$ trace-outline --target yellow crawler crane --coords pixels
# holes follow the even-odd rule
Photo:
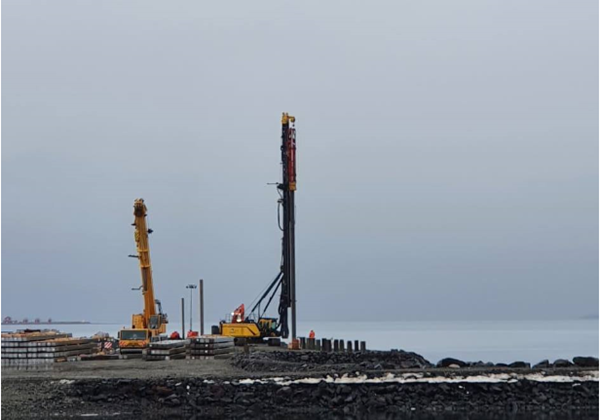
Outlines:
[[[147,227],[147,208],[143,199],[135,199],[134,204],[134,221],[135,231],[134,236],[138,253],[129,257],[138,258],[141,275],[142,284],[139,288],[142,292],[144,303],[143,314],[132,314],[131,329],[122,329],[119,333],[119,346],[122,353],[133,352],[139,352],[146,347],[153,338],[165,333],[168,320],[167,315],[162,313],[160,301],[154,299],[154,292],[148,235],[153,231]]]

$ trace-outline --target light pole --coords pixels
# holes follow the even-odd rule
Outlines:
[[[192,307],[193,297],[192,292],[193,294],[193,289],[197,289],[197,285],[193,284],[189,284],[185,287],[190,290],[190,331],[193,331],[192,324],[192,312],[193,314]]]

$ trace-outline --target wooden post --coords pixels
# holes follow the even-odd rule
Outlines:
[[[354,349],[357,353],[359,350],[359,340],[355,340],[354,343]]]
[[[182,333],[181,338],[184,339],[185,339],[186,336],[185,331],[185,308],[184,299],[182,296],[181,300],[181,304],[182,328]]]
[[[340,352],[345,352],[344,340],[342,339],[341,339],[339,344],[340,348]]]
[[[199,301],[200,323],[200,335],[204,335],[204,302],[203,283],[203,279],[199,279]]]
[[[315,342],[315,350],[316,350],[320,351],[321,349],[321,341],[320,339],[316,339]]]
[[[360,344],[360,351],[362,352],[366,352],[366,341],[361,341]]]
[[[353,341],[349,340],[347,342],[347,351],[348,353],[352,353],[352,342]]]
[[[340,340],[338,339],[334,339],[333,346],[333,350],[334,352],[338,352],[339,350],[339,344]]]

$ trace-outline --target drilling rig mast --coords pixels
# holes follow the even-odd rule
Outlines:
[[[281,123],[281,151],[282,181],[276,185],[279,193],[278,208],[278,224],[283,233],[280,271],[251,309],[250,313],[246,317],[244,304],[240,305],[231,315],[231,321],[222,321],[219,326],[213,326],[213,333],[239,338],[260,340],[270,337],[288,338],[290,334],[288,312],[291,308],[291,338],[296,340],[296,309],[295,256],[295,202],[296,180],[296,142],[295,117],[283,112]],[[269,318],[264,316],[270,304],[280,287],[278,318]]]
[[[289,335],[288,321],[287,323],[288,308],[291,308],[291,315],[292,339],[296,339],[296,304],[295,281],[295,202],[296,180],[296,143],[295,118],[285,113],[282,116],[281,154],[282,170],[282,182],[277,186],[281,193],[280,201],[283,211],[283,225],[279,227],[283,230],[282,248],[283,259],[282,293],[279,310],[282,337],[286,339]]]

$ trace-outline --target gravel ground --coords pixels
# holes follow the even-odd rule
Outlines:
[[[231,360],[181,360],[148,362],[136,359],[55,364],[51,370],[2,370],[2,415],[6,418],[68,418],[88,415],[111,417],[150,417],[154,415],[186,417],[200,413],[201,417],[231,415],[251,418],[258,414],[296,416],[307,414],[323,418],[324,413],[357,416],[367,413],[391,415],[450,410],[465,414],[473,411],[507,413],[542,410],[545,414],[559,412],[563,416],[547,418],[593,418],[598,416],[598,382],[568,383],[543,383],[522,379],[499,384],[417,383],[378,383],[346,384],[318,382],[312,383],[295,383],[298,378],[318,378],[363,375],[368,378],[378,378],[390,373],[398,375],[414,372],[425,378],[459,378],[502,373],[517,374],[540,373],[565,377],[597,374],[598,368],[573,366],[539,368],[469,365],[462,367],[435,367],[415,353],[369,353],[365,355],[328,355],[305,352],[287,352],[257,351],[248,355],[239,353]],[[285,377],[294,382],[287,386],[273,383],[254,383],[250,380],[263,378]]]

